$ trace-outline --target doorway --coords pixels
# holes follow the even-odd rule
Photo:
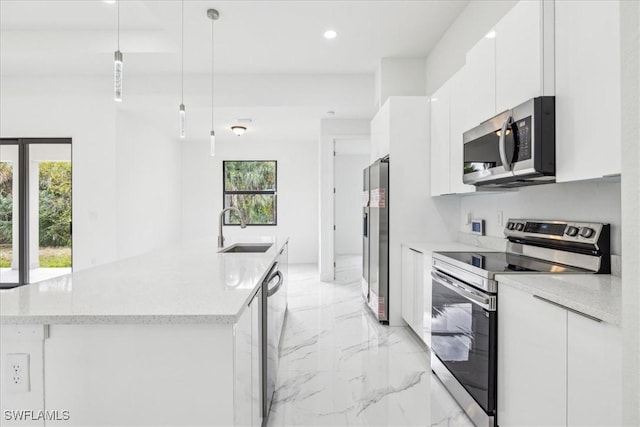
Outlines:
[[[334,261],[334,279],[338,276],[347,282],[359,280],[361,276],[362,256],[362,217],[363,169],[370,164],[370,139],[334,139],[334,146]]]
[[[10,288],[59,276],[72,272],[72,183],[71,138],[42,138],[8,139],[0,139],[0,288]]]

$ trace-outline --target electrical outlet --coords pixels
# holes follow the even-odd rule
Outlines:
[[[501,227],[504,225],[503,218],[503,211],[497,211],[497,213],[496,217],[498,225]]]
[[[472,213],[471,211],[468,211],[466,215],[466,225],[470,225],[473,218]]]
[[[17,354],[5,354],[5,379],[7,392],[15,393],[30,392],[30,383],[29,354],[23,353]]]

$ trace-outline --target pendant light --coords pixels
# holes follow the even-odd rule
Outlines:
[[[184,0],[182,0],[181,3],[181,103],[179,107],[179,136],[184,139],[186,136],[186,112],[184,104]]]
[[[207,17],[212,20],[211,43],[211,121],[210,144],[210,154],[212,157],[215,156],[215,142],[214,119],[214,21],[219,20],[219,14],[217,10],[213,9],[209,9],[207,12]]]
[[[114,56],[114,100],[118,102],[122,102],[122,91],[123,69],[123,56],[119,46],[120,38],[120,0],[117,0],[117,49]]]

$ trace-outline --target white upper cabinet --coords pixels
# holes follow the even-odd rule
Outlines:
[[[469,114],[472,109],[471,104],[479,104],[478,99],[471,101],[477,94],[467,92],[472,85],[470,83],[472,75],[467,66],[463,66],[450,80],[449,86],[450,92],[450,112],[449,123],[450,127],[449,150],[449,193],[459,194],[463,193],[476,192],[475,186],[463,184],[463,167],[464,163],[463,148],[463,133],[474,126]],[[483,85],[481,81],[476,85]]]
[[[543,95],[554,95],[553,63],[554,59],[553,44],[553,2],[542,0],[522,0],[498,22],[495,29],[496,35],[495,39],[496,111],[498,113],[514,107],[531,98]]]
[[[596,178],[619,174],[621,170],[621,134],[620,25],[620,1],[588,1],[556,1],[556,181],[562,182]]]
[[[372,163],[379,158],[389,155],[390,147],[390,103],[386,102],[380,109],[371,122],[371,132],[370,136],[371,140],[371,144],[370,159]]]
[[[450,140],[449,117],[450,113],[449,109],[449,82],[447,82],[431,96],[431,113],[430,111],[431,127],[431,195],[434,196],[450,193],[450,168],[449,145]]]
[[[456,106],[456,113],[460,115],[460,124],[464,132],[476,126],[494,116],[496,112],[496,66],[495,39],[496,31],[492,28],[466,55],[466,63],[463,69],[465,78],[463,78],[460,87],[463,92],[455,96],[456,104],[464,104],[464,113],[461,105]]]

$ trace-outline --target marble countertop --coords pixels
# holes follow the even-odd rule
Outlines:
[[[491,249],[481,248],[479,247],[457,242],[409,242],[407,243],[403,243],[404,246],[415,249],[424,253],[430,255],[434,252],[441,252],[470,251],[477,251],[480,249],[487,251],[491,251]]]
[[[620,325],[621,319],[621,306],[622,302],[621,277],[609,275],[584,274],[506,274],[495,276],[501,286],[507,285],[546,299],[609,323]]]
[[[269,242],[274,244],[266,253],[218,253],[216,238],[211,238],[182,243],[170,248],[158,250],[145,254],[13,289],[0,291],[0,324],[114,324],[137,323],[212,323],[233,324],[250,301],[287,239],[267,237],[229,239],[228,245],[238,242]]]

